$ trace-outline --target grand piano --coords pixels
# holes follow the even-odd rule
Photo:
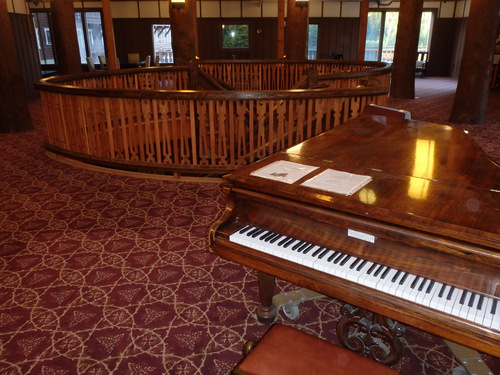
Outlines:
[[[360,116],[316,137],[225,176],[228,204],[224,213],[210,229],[210,247],[216,254],[259,271],[260,305],[257,310],[257,319],[264,324],[273,322],[277,314],[272,302],[275,277],[348,303],[341,342],[348,346],[353,334],[368,314],[373,314],[377,327],[382,324],[396,342],[401,333],[397,324],[407,324],[493,356],[500,356],[500,169],[463,130],[438,124],[379,116]],[[368,176],[369,181],[349,194],[330,191],[335,182],[321,177],[332,171],[347,172],[347,176]],[[384,362],[393,361],[395,354],[384,353],[392,359]],[[320,181],[313,186],[309,181]]]

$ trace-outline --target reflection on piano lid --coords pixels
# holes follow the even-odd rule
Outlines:
[[[416,327],[496,356],[500,356],[500,332],[498,316],[500,287],[500,170],[463,131],[448,126],[377,116],[361,116],[305,142],[227,175],[229,202],[224,214],[211,229],[210,244],[213,251],[224,257],[259,270],[261,279],[259,320],[271,321],[273,279],[265,275],[272,275]],[[301,183],[328,169],[332,169],[372,177],[371,181],[354,194],[347,196],[305,186]],[[291,184],[254,176],[253,172],[280,160],[317,168]],[[263,230],[254,245],[246,238],[238,239],[239,231],[247,226]],[[292,241],[288,246],[298,246],[291,252],[282,250],[284,237]]]

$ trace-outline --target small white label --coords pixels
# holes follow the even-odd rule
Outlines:
[[[357,231],[350,229],[348,229],[348,236],[372,243],[374,243],[376,237],[372,235],[365,233]]]

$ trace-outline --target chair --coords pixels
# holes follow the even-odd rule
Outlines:
[[[373,375],[397,375],[398,372],[380,363],[301,331],[281,324],[275,324],[256,345],[247,344],[245,348],[250,350],[249,354],[239,363],[233,371],[233,375],[302,375],[306,374],[325,375],[350,375],[354,374]]]
[[[92,57],[87,57],[86,60],[87,61],[88,71],[91,72],[96,70],[95,67],[95,65]]]
[[[100,64],[100,66],[101,70],[105,70],[107,68],[106,65],[106,60],[105,56],[98,56]]]
[[[428,52],[418,52],[416,64],[416,72],[421,74],[421,78],[426,76],[426,68],[428,56]]]
[[[411,120],[411,114],[409,111],[393,108],[372,104],[367,104],[363,109],[361,115],[377,115],[389,117],[394,117]]]

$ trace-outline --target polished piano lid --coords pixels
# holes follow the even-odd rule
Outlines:
[[[379,116],[360,116],[320,135],[225,176],[236,187],[255,188],[264,193],[282,198],[288,198],[332,210],[338,210],[370,219],[410,227],[424,232],[472,243],[498,254],[500,246],[500,169],[463,130],[444,125]],[[305,181],[329,169],[370,176],[372,180],[353,194],[348,196],[302,185]],[[293,183],[286,183],[255,176],[251,173],[279,160],[318,167]]]

